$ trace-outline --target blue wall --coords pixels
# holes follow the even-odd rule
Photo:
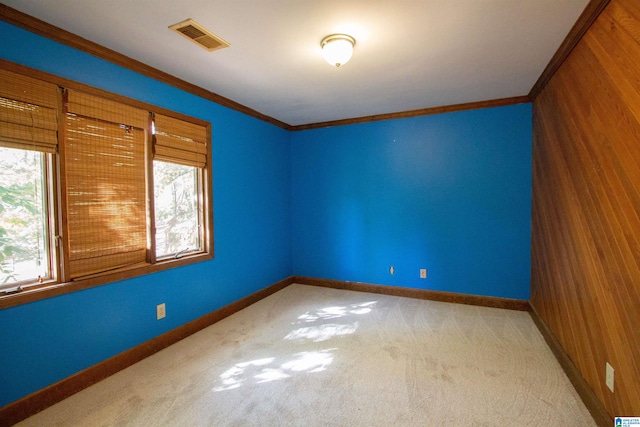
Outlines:
[[[293,272],[297,275],[529,300],[531,192],[531,104],[512,106],[305,131],[292,134],[292,224]],[[428,279],[419,279],[419,268],[428,268]],[[390,265],[395,266],[395,275],[388,274]]]
[[[522,299],[529,299],[529,251],[531,180],[531,107],[524,105],[291,133],[0,21],[1,58],[212,122],[215,260],[205,262],[6,309],[0,311],[0,407],[293,274]],[[155,304],[167,303],[167,319],[155,321]],[[418,280],[418,268],[429,268],[429,279]],[[396,276],[388,275],[389,264],[396,267]]]
[[[176,327],[287,277],[291,274],[290,231],[290,157],[288,132],[263,122],[4,23],[0,21],[0,57],[8,60],[212,122],[215,260],[209,261],[15,307],[0,310],[0,390],[0,407]],[[159,322],[155,318],[155,304],[166,302],[167,317]]]

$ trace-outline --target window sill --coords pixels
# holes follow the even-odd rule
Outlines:
[[[186,255],[178,259],[171,259],[159,261],[155,264],[145,264],[141,266],[131,266],[64,283],[46,283],[25,286],[23,290],[7,294],[0,294],[0,310],[57,296],[124,280],[170,269],[213,259],[213,255],[209,253],[197,253],[199,254]]]

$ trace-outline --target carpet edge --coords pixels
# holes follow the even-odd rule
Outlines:
[[[499,308],[521,311],[529,311],[529,302],[525,300],[482,296],[449,292],[382,285],[359,282],[344,281],[340,280],[315,278],[304,276],[293,276],[293,283],[347,290],[380,294],[418,299],[438,301],[443,302]]]

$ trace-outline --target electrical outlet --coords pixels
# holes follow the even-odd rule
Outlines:
[[[394,266],[390,266],[389,268],[389,272],[392,276],[393,275],[395,274],[395,270]]]
[[[612,393],[614,392],[614,370],[612,366],[607,362],[606,365],[606,384]]]
[[[426,279],[427,277],[427,269],[420,269],[420,278],[422,279]]]
[[[163,304],[159,304],[156,306],[157,320],[158,320],[162,319],[166,317],[166,308],[165,303],[161,303]]]

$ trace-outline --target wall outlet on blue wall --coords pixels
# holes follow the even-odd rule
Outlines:
[[[165,303],[161,303],[163,304],[158,304],[156,308],[157,316],[157,321],[166,317],[166,308]]]

